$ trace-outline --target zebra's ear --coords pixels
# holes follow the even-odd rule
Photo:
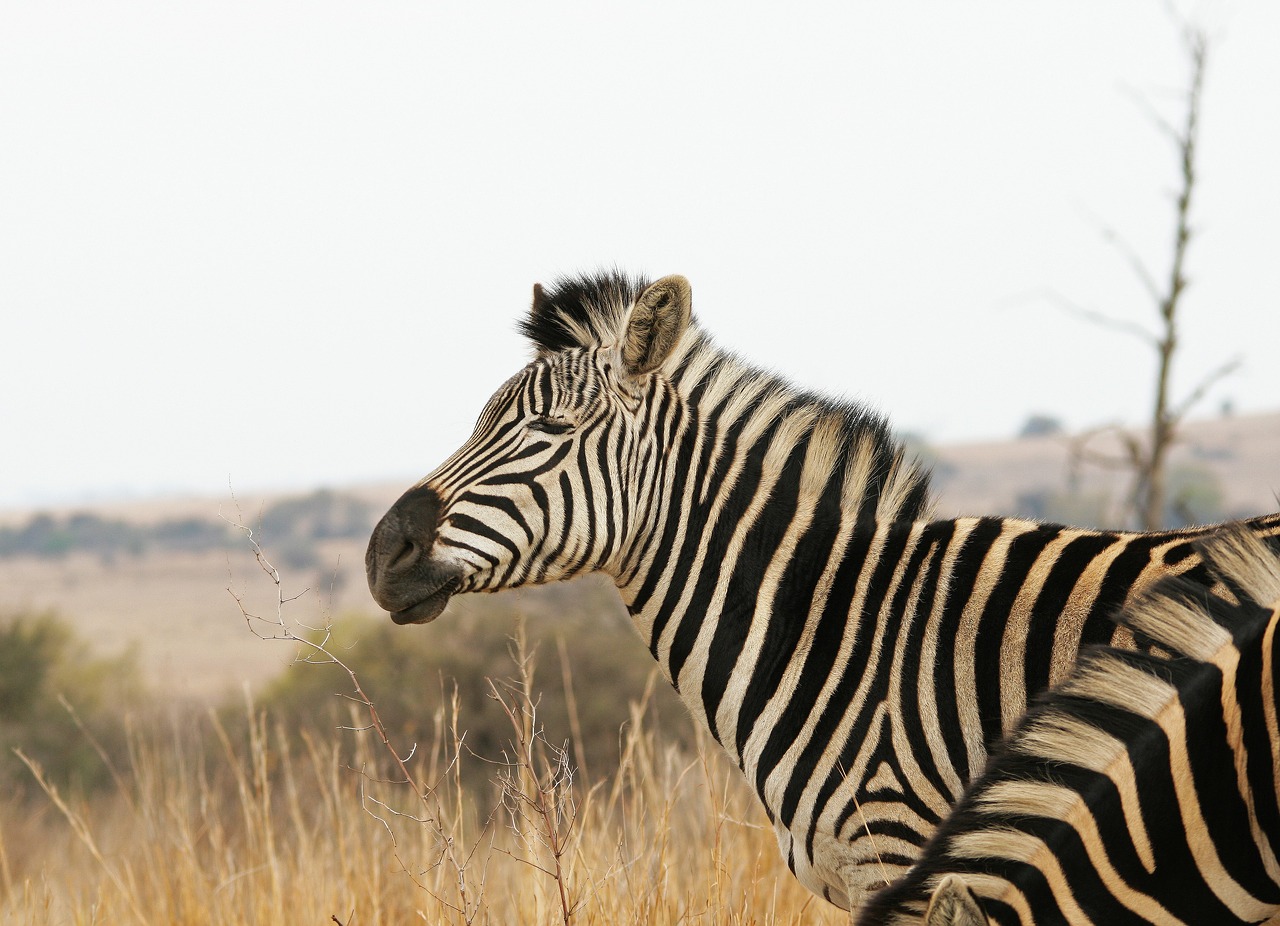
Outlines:
[[[533,287],[532,302],[529,318],[524,324],[522,331],[535,342],[537,356],[541,357],[550,353],[549,348],[542,344],[538,336],[538,327],[540,320],[548,318],[552,315],[548,298],[541,283],[535,283]]]
[[[691,289],[688,280],[683,276],[671,275],[654,282],[639,296],[628,316],[622,342],[622,360],[627,370],[634,375],[642,375],[659,367],[670,355],[689,325],[691,317]]]
[[[989,920],[972,891],[959,875],[947,874],[934,890],[924,920],[926,926],[988,926]]]

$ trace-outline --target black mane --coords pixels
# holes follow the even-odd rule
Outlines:
[[[615,269],[582,276],[563,277],[545,287],[535,286],[533,303],[529,316],[519,323],[519,331],[541,351],[552,352],[579,347],[590,347],[612,342],[617,335],[626,312],[649,285],[650,281],[640,276],[631,276]]]

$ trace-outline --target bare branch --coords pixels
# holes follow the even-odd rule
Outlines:
[[[1129,242],[1124,238],[1111,226],[1103,225],[1100,229],[1105,241],[1120,252],[1151,299],[1158,303],[1163,298],[1153,275]]]
[[[421,889],[444,907],[455,912],[467,923],[472,923],[483,910],[483,877],[477,894],[468,879],[468,869],[479,842],[460,857],[457,851],[457,842],[442,821],[444,814],[435,786],[420,781],[408,767],[416,753],[416,744],[403,756],[395,746],[374,702],[368,695],[355,671],[332,650],[332,624],[327,620],[317,628],[285,618],[286,606],[296,602],[307,591],[294,595],[285,595],[280,573],[266,556],[252,529],[241,522],[222,518],[243,533],[259,567],[272,585],[275,595],[275,613],[268,618],[249,612],[242,595],[227,587],[250,631],[262,639],[286,640],[299,646],[298,662],[336,665],[345,672],[351,687],[351,694],[343,695],[366,715],[368,723],[348,725],[344,728],[356,732],[372,732],[401,777],[394,784],[408,787],[423,811],[420,816],[399,811],[368,793],[365,782],[378,781],[361,770],[361,805],[365,812],[379,823],[392,837],[392,855],[405,873]],[[431,868],[447,863],[453,874],[451,880],[457,893],[456,903],[441,896],[412,872],[401,856],[390,821],[374,809],[428,828],[439,853]],[[454,756],[448,767],[453,770],[464,743],[454,727]],[[492,813],[478,837],[483,839],[493,820]]]
[[[1185,19],[1171,5],[1168,12],[1178,27],[1190,65],[1190,83],[1181,94],[1185,107],[1182,125],[1176,126],[1164,118],[1143,95],[1127,91],[1161,133],[1173,143],[1179,159],[1179,186],[1174,198],[1172,254],[1166,278],[1160,283],[1134,248],[1114,230],[1104,225],[1103,235],[1124,257],[1154,305],[1159,322],[1158,334],[1151,335],[1142,328],[1082,307],[1053,293],[1051,300],[1074,315],[1121,332],[1138,336],[1155,350],[1157,362],[1154,394],[1145,444],[1132,434],[1117,430],[1133,472],[1133,509],[1143,528],[1156,529],[1164,524],[1167,450],[1176,442],[1178,424],[1188,409],[1203,397],[1209,387],[1239,365],[1237,360],[1223,366],[1195,388],[1185,402],[1173,407],[1170,400],[1172,369],[1178,346],[1178,310],[1188,282],[1185,270],[1187,252],[1194,235],[1190,212],[1197,179],[1196,163],[1200,109],[1209,41],[1204,30]],[[1075,455],[1075,462],[1089,459],[1083,444]]]
[[[1157,337],[1141,326],[1134,323],[1114,318],[1101,312],[1084,307],[1052,290],[1046,290],[1043,297],[1066,312],[1089,322],[1134,336],[1153,346],[1158,343]]]
[[[1108,424],[1088,430],[1068,440],[1069,458],[1073,464],[1088,463],[1114,469],[1131,468],[1140,463],[1143,455],[1141,445],[1129,431],[1119,424]],[[1096,439],[1110,434],[1120,443],[1125,452],[1119,456],[1092,450],[1088,445]]]
[[[1239,370],[1242,364],[1242,358],[1235,357],[1211,371],[1169,415],[1171,422],[1176,424],[1189,412],[1192,407],[1202,400],[1209,390],[1218,382]]]
[[[1132,86],[1126,83],[1121,83],[1120,89],[1144,114],[1153,125],[1170,140],[1176,144],[1181,143],[1181,135],[1180,130],[1167,120],[1150,102],[1145,95]]]

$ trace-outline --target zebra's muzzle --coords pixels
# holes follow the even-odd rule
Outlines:
[[[439,498],[431,488],[420,486],[407,492],[391,508],[374,529],[366,555],[366,568],[369,587],[374,600],[390,614],[396,624],[423,623],[434,619],[443,611],[450,597],[458,590],[461,580],[461,569],[457,565],[438,559],[433,552],[440,513]]]

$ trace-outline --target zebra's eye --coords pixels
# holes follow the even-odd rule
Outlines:
[[[571,431],[573,427],[572,423],[564,419],[543,417],[535,417],[526,425],[530,430],[554,435],[563,434]]]

